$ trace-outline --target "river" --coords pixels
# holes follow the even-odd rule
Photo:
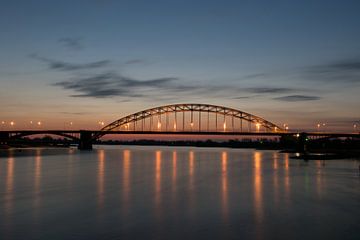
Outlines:
[[[359,161],[351,160],[311,161],[307,162],[291,159],[289,154],[275,151],[259,151],[251,149],[196,148],[186,147],[96,146],[93,151],[79,151],[75,149],[31,149],[0,158],[0,239],[44,239],[48,240],[61,239],[114,239],[360,239],[360,190]]]

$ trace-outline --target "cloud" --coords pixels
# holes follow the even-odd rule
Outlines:
[[[104,73],[73,78],[65,81],[61,81],[52,85],[61,87],[64,89],[74,91],[76,94],[69,95],[72,97],[81,97],[108,98],[119,97],[124,99],[139,98],[157,100],[164,99],[209,97],[224,97],[236,99],[242,99],[253,98],[261,96],[267,96],[282,93],[298,92],[299,89],[270,87],[263,87],[241,88],[234,86],[200,86],[195,84],[180,82],[177,77],[167,77],[143,80],[136,79],[114,72],[102,72]],[[251,94],[253,95],[239,96],[239,93],[247,94]]]
[[[338,62],[327,65],[326,68],[330,70],[333,69],[331,70],[349,71],[360,71],[360,59],[350,59],[346,60],[338,61]]]
[[[61,38],[57,41],[60,43],[65,47],[69,49],[70,50],[79,50],[83,49],[83,44],[82,46],[81,38],[72,38],[68,37],[66,38]]]
[[[292,88],[288,88],[270,87],[255,87],[251,88],[245,88],[244,90],[251,93],[266,94],[283,93],[287,93],[296,91],[296,90]]]
[[[145,60],[139,59],[131,59],[133,60],[129,60],[125,62],[126,65],[137,64],[142,64],[146,62]]]
[[[354,58],[352,59],[347,59],[325,64],[313,66],[306,68],[303,74],[305,78],[312,81],[316,81],[346,84],[351,83],[360,83],[360,58]]]
[[[288,95],[290,96],[277,97],[273,98],[274,100],[290,102],[308,101],[320,100],[321,98],[317,96],[298,95]]]
[[[141,93],[145,90],[154,89],[158,89],[173,88],[173,85],[169,86],[169,84],[178,79],[171,77],[167,78],[163,78],[153,79],[142,81],[123,76],[119,74],[111,72],[103,73],[92,76],[81,78],[72,79],[68,81],[64,81],[58,82],[52,85],[63,87],[65,89],[69,89],[79,93],[71,95],[73,97],[83,97],[106,98],[110,98],[115,96],[126,97],[144,97],[145,95]]]
[[[64,71],[86,70],[104,67],[109,65],[110,61],[108,60],[103,60],[94,62],[86,63],[80,63],[82,64],[76,63],[71,63],[47,58],[39,56],[35,54],[33,54],[29,56],[40,61],[41,61],[47,64],[48,64],[49,69]]]

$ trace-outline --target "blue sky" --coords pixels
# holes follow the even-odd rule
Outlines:
[[[187,102],[209,103],[228,106],[256,114],[279,124],[286,122],[295,128],[313,128],[317,122],[326,122],[335,127],[352,128],[352,123],[360,119],[359,101],[360,79],[360,3],[356,1],[234,1],[133,1],[90,0],[86,1],[2,1],[0,11],[0,117],[6,121],[15,120],[20,124],[31,119],[42,119],[52,127],[58,127],[69,120],[90,126],[100,120],[109,122],[127,114],[150,107],[165,104]]]

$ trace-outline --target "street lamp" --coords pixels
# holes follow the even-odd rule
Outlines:
[[[256,123],[256,129],[258,133],[260,129],[260,123]]]
[[[354,131],[355,132],[357,132],[357,124],[355,124],[353,125]]]

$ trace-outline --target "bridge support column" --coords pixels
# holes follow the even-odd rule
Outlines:
[[[87,131],[81,130],[80,133],[80,139],[78,147],[79,150],[92,150],[92,133],[91,131]]]
[[[302,153],[306,153],[307,151],[307,144],[306,146],[308,136],[307,135],[307,134],[303,132],[304,133],[300,133],[298,137],[298,151]]]
[[[0,135],[0,144],[5,144],[3,145],[7,144],[8,141],[10,137],[10,134],[6,132],[1,132]]]

